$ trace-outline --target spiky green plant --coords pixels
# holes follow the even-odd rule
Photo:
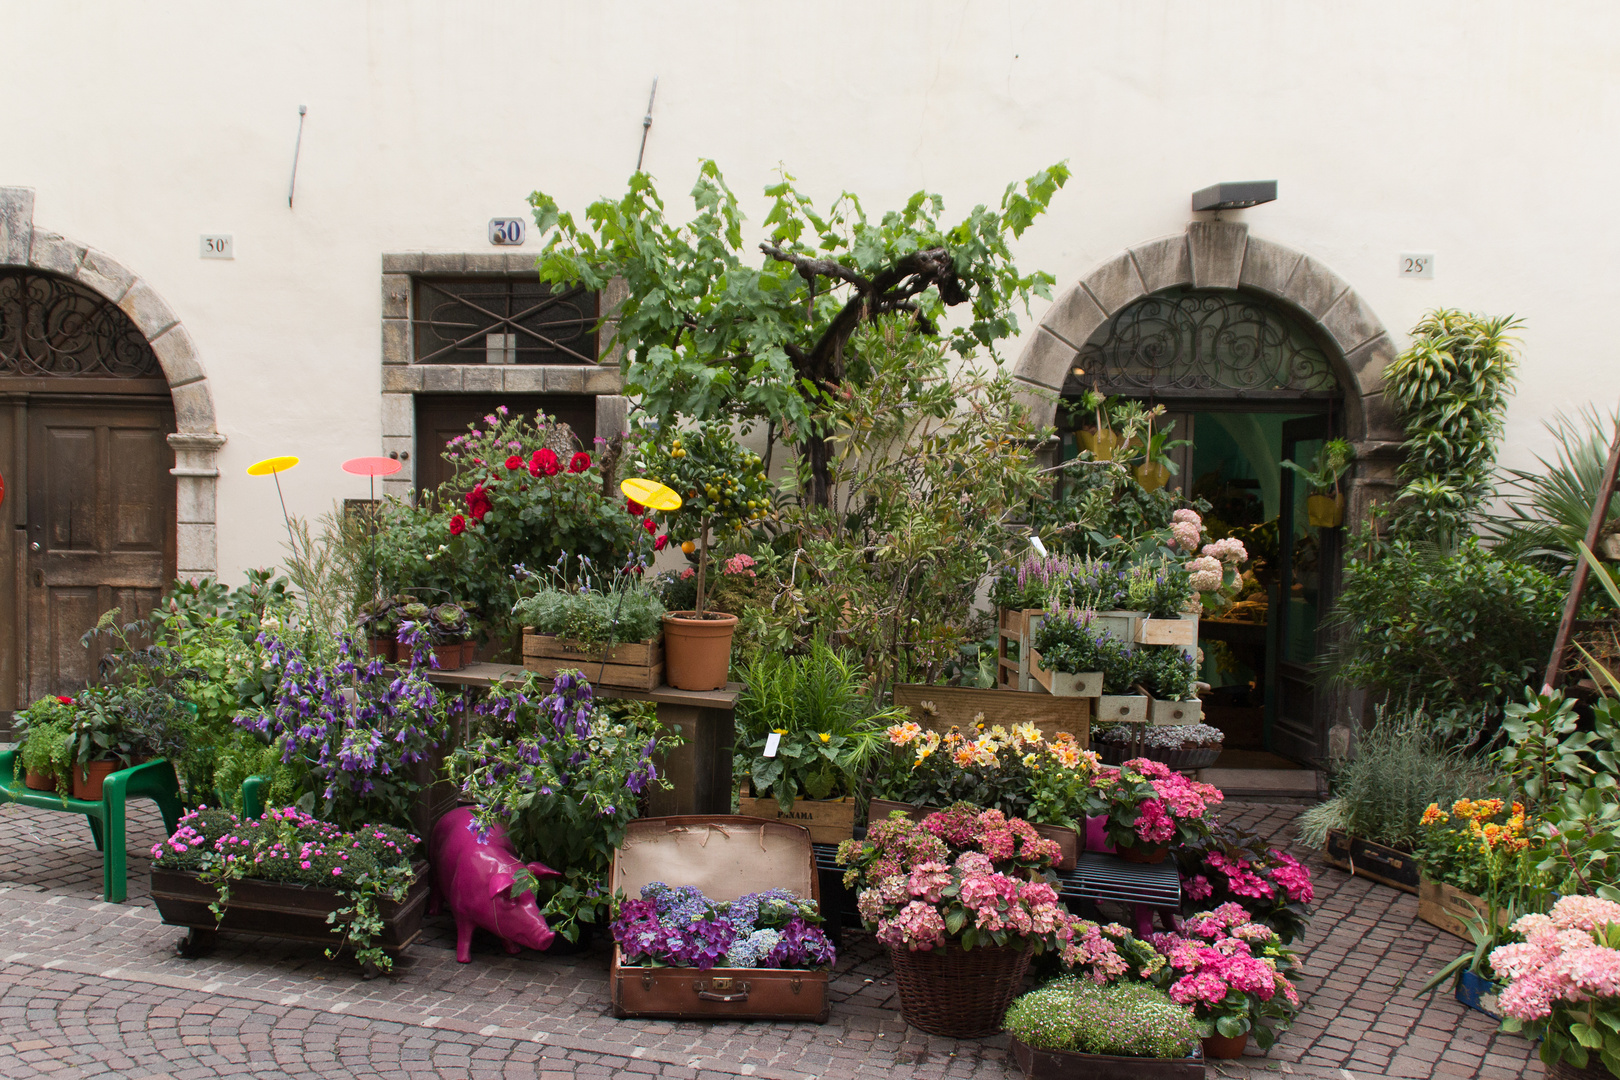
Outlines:
[[[1604,416],[1588,405],[1573,417],[1561,412],[1544,425],[1557,443],[1552,459],[1537,455],[1539,468],[1531,470],[1511,468],[1503,470],[1504,512],[1487,518],[1486,527],[1498,540],[1496,551],[1505,557],[1541,562],[1548,569],[1569,569],[1575,564],[1578,543],[1584,538],[1593,510],[1620,413]],[[1620,526],[1620,508],[1611,506],[1606,526]]]

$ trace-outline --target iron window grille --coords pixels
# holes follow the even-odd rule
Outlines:
[[[417,277],[414,281],[413,318],[416,363],[469,364],[597,364],[598,295],[580,288],[556,291],[532,277],[481,277]]]
[[[133,321],[112,302],[76,282],[49,274],[23,270],[0,272],[0,376],[31,378],[48,377],[78,377],[132,379],[155,379],[163,376],[158,359]]]

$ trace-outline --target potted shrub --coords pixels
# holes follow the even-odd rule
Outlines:
[[[1093,630],[1107,633],[1125,645],[1126,652],[1132,647],[1136,636],[1136,627],[1142,616],[1142,612],[1130,610],[1128,582],[1129,560],[1089,559],[1076,566],[1060,580],[1052,590],[1048,607],[1058,604],[1092,613],[1090,621]]]
[[[1281,461],[1283,466],[1296,472],[1305,479],[1310,492],[1307,497],[1307,510],[1309,525],[1321,528],[1336,528],[1342,526],[1344,513],[1344,499],[1340,481],[1354,458],[1354,448],[1346,439],[1336,438],[1324,442],[1310,467],[1304,467],[1293,461]]]
[[[400,618],[399,609],[410,600],[405,597],[379,596],[361,605],[356,622],[357,629],[365,635],[369,655],[392,663],[396,658],[396,641]]]
[[[1176,852],[1181,875],[1184,910],[1191,912],[1236,903],[1248,910],[1254,920],[1270,926],[1282,944],[1289,944],[1302,935],[1309,919],[1308,906],[1314,899],[1314,889],[1309,870],[1291,855],[1251,831],[1224,823],[1215,823],[1207,836],[1185,840]]]
[[[1201,723],[1158,726],[1143,724],[1107,724],[1094,729],[1091,738],[1103,764],[1118,765],[1132,758],[1144,758],[1162,762],[1174,771],[1185,772],[1210,767],[1217,761],[1223,745],[1224,734],[1220,729]]]
[[[569,580],[565,556],[542,575],[529,574],[538,584],[537,592],[519,601],[513,613],[524,626],[524,667],[548,678],[568,668],[582,668],[594,684],[651,691],[664,681],[663,618],[666,610],[656,591],[644,579],[638,563],[609,574],[605,584],[586,557]]]
[[[149,688],[112,686],[89,688],[78,695],[71,733],[74,743],[70,774],[70,795],[77,800],[96,801],[102,798],[104,781],[111,773],[130,766],[150,755],[149,748],[139,737],[139,731],[132,715],[145,704],[137,699],[155,694],[165,699],[166,705],[173,706],[173,700]]]
[[[1145,724],[1148,719],[1149,698],[1140,689],[1138,683],[1138,660],[1133,647],[1122,642],[1105,641],[1099,642],[1099,658],[1103,673],[1102,694],[1097,703],[1096,716],[1098,723],[1124,723]]]
[[[1029,880],[1030,871],[1045,871],[1058,856],[1058,845],[1041,837],[1027,821],[1009,819],[999,811],[960,805],[915,821],[898,814],[870,826],[866,838],[839,845],[838,864],[848,866],[845,883],[858,889],[857,905],[864,923],[889,950],[904,1019],[925,1032],[952,1038],[976,1038],[1000,1032],[1005,1011],[1017,993],[1033,954],[1067,945],[1073,938],[1072,919],[1045,880]]]
[[[1511,921],[1507,913],[1520,899],[1517,883],[1535,876],[1530,869],[1539,858],[1530,852],[1530,833],[1535,822],[1527,816],[1524,804],[1496,798],[1454,800],[1448,811],[1433,803],[1424,811],[1422,836],[1415,853],[1421,874],[1419,889],[1419,918],[1464,940],[1471,940],[1469,921],[1478,918],[1492,919],[1502,926]]]
[[[1084,1080],[1114,1068],[1114,1075],[1151,1080],[1203,1080],[1205,1073],[1199,1041],[1200,1025],[1187,1006],[1173,1002],[1163,990],[1144,982],[1112,981],[1100,983],[1067,975],[1018,998],[1009,1008],[1003,1023],[1012,1040],[1013,1057],[1029,1080]]]
[[[908,721],[889,728],[888,740],[896,749],[892,773],[874,785],[875,795],[914,807],[941,807],[964,803],[999,811],[1009,818],[1022,818],[1035,824],[1038,832],[1059,844],[1058,869],[1072,869],[1080,852],[1077,811],[1082,805],[1098,758],[1065,732],[1047,741],[1033,724],[1005,728],[999,725],[965,735],[954,727],[942,734]]]
[[[1111,656],[1116,664],[1127,647],[1107,630],[1094,626],[1092,611],[1069,608],[1050,613],[1044,618],[1032,641],[1031,672],[1051,694],[1066,696],[1098,697],[1103,693],[1104,667]]]
[[[794,821],[809,828],[813,843],[838,843],[853,836],[858,782],[886,756],[889,725],[906,719],[904,707],[879,708],[869,696],[865,672],[856,661],[818,637],[806,655],[795,657],[764,650],[738,669],[743,688],[736,707],[733,776],[746,777],[751,786],[740,795],[739,814]]]
[[[1198,635],[1197,611],[1202,610],[1197,591],[1192,586],[1191,575],[1180,558],[1166,554],[1136,562],[1128,568],[1126,584],[1128,606],[1146,615],[1137,623],[1134,641],[1138,644],[1196,646]]]
[[[427,620],[435,664],[438,669],[448,671],[458,670],[463,666],[464,656],[463,645],[470,635],[470,623],[465,608],[454,602],[444,602],[431,608]]]
[[[1571,1080],[1620,1074],[1620,995],[1616,995],[1613,972],[1620,971],[1620,904],[1587,895],[1560,896],[1548,914],[1527,914],[1514,922],[1511,929],[1525,938],[1524,943],[1499,946],[1489,954],[1490,966],[1507,981],[1497,1003],[1504,1014],[1503,1029],[1540,1040],[1540,1054],[1550,1080]]]
[[[1153,943],[1166,958],[1170,972],[1168,995],[1172,1001],[1192,1007],[1195,1017],[1209,1026],[1202,1042],[1207,1059],[1232,1059],[1241,1057],[1251,1035],[1263,1050],[1272,1047],[1279,1032],[1287,1029],[1299,1007],[1298,993],[1289,977],[1295,960],[1269,927],[1252,921],[1249,912],[1235,903],[1186,918],[1179,933],[1154,934]]]
[[[1178,646],[1142,646],[1135,653],[1137,680],[1152,699],[1149,708],[1149,725],[1167,725],[1198,724],[1202,718],[1202,706],[1197,693],[1197,670],[1194,661]]]
[[[13,727],[19,746],[14,768],[22,772],[25,785],[30,789],[68,794],[71,773],[76,750],[74,731],[76,713],[74,699],[63,696],[50,696],[40,699],[13,717]]]
[[[1173,845],[1208,836],[1210,822],[1207,811],[1224,800],[1221,792],[1216,787],[1187,779],[1160,762],[1134,758],[1118,767],[1102,766],[1093,773],[1083,804],[1088,816],[1101,819],[1102,832],[1124,860],[1151,864],[1163,861]]]
[[[329,958],[348,946],[368,971],[391,969],[393,955],[408,946],[418,935],[428,895],[427,862],[413,860],[418,838],[387,824],[365,824],[350,832],[289,806],[257,819],[243,820],[224,810],[200,808],[183,816],[174,835],[153,847],[152,897],[165,922],[193,929],[183,949],[190,956],[206,949],[219,929],[327,943]]]
[[[697,556],[695,609],[665,614],[666,680],[674,688],[698,691],[723,689],[726,684],[730,661],[730,647],[738,616],[708,610],[707,597],[710,547],[715,534],[734,534],[766,516],[770,509],[770,485],[758,455],[739,446],[729,424],[709,420],[689,430],[662,430],[638,443],[637,466],[641,474],[673,489],[683,500],[680,508],[667,514],[666,535]]]

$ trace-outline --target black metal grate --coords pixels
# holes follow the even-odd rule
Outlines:
[[[492,364],[595,364],[598,360],[595,326],[598,315],[598,296],[581,288],[555,292],[534,278],[483,277],[416,277],[414,284],[415,359],[417,363]]]
[[[0,376],[31,377],[80,377],[133,379],[162,378],[160,363],[140,330],[122,310],[101,295],[68,279],[32,271],[0,271]]]
[[[1075,377],[1081,385],[1095,385],[1106,393],[1133,396],[1221,396],[1315,398],[1338,397],[1339,385],[1325,350],[1298,318],[1256,296],[1236,291],[1175,288],[1133,302],[1103,325],[1077,355]]]

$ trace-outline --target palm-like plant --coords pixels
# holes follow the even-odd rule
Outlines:
[[[1539,470],[1504,469],[1501,490],[1504,497],[1504,512],[1487,518],[1486,528],[1497,540],[1497,550],[1502,556],[1542,563],[1549,569],[1573,568],[1596,503],[1599,486],[1620,414],[1604,417],[1588,405],[1576,417],[1561,413],[1545,425],[1557,443],[1552,461],[1538,455]],[[1611,507],[1604,531],[1620,525],[1620,508]]]

